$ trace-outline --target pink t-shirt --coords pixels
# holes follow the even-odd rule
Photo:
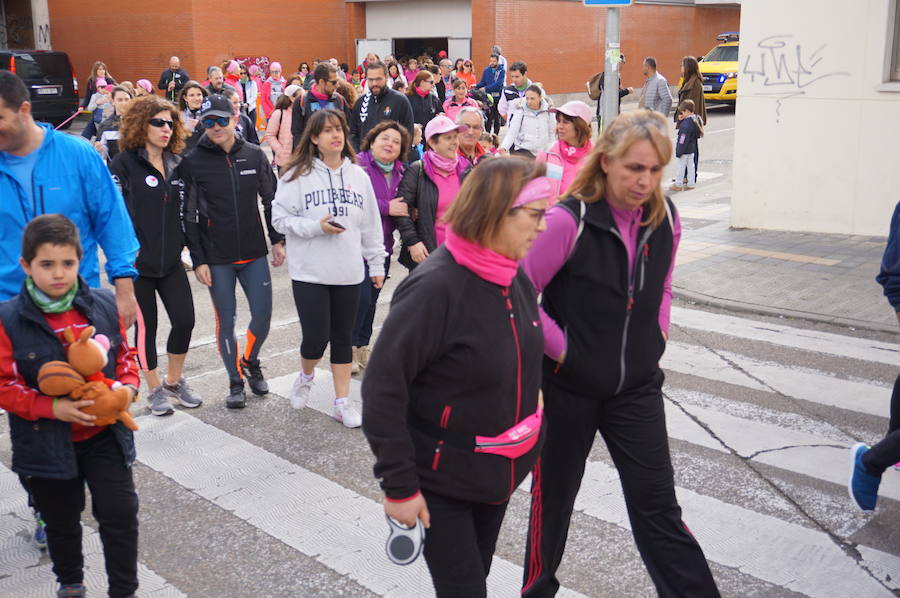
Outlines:
[[[458,194],[461,185],[457,172],[455,171],[445,175],[435,169],[433,179],[438,189],[438,203],[435,224],[435,229],[436,241],[439,246],[443,244],[445,240],[446,230],[446,224],[444,221],[444,215]]]

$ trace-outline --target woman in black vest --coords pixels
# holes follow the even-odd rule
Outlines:
[[[540,460],[533,471],[532,506],[522,595],[529,598],[553,595],[559,586],[555,573],[561,561],[574,502],[596,432],[602,435],[621,480],[634,538],[660,597],[706,598],[719,595],[701,548],[683,522],[675,494],[662,394],[663,373],[658,365],[668,337],[672,273],[680,232],[679,216],[660,188],[661,175],[673,152],[664,117],[645,109],[622,114],[607,128],[569,190],[569,197],[547,213],[548,229],[536,242],[522,265],[543,297],[541,315],[545,341],[543,386],[546,402],[547,436]]]

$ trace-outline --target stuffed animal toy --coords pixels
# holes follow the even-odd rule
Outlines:
[[[128,410],[131,400],[131,392],[120,383],[104,377],[102,370],[108,363],[109,340],[103,335],[94,336],[95,329],[91,326],[84,328],[77,340],[74,329],[70,327],[64,331],[64,337],[70,343],[67,352],[67,362],[57,361],[48,362],[41,367],[38,374],[38,387],[43,394],[54,397],[65,397],[76,400],[91,400],[95,403],[81,410],[96,417],[95,424],[99,426],[112,425],[118,420],[131,430],[137,430],[138,427]]]

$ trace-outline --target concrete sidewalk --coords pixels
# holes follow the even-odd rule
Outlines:
[[[677,298],[735,309],[832,323],[864,329],[892,332],[898,331],[896,316],[875,280],[887,238],[828,234],[730,229],[729,224],[731,193],[730,176],[724,175],[705,182],[701,179],[695,190],[670,194],[682,217],[683,233],[672,284]],[[884,228],[887,234],[890,223],[886,220]]]

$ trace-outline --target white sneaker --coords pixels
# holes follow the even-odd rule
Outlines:
[[[349,404],[350,401],[342,400],[334,403],[333,410],[333,418],[339,422],[343,423],[344,426],[350,428],[356,428],[361,426],[362,420],[362,415]]]
[[[306,405],[310,396],[314,378],[305,379],[302,370],[296,378],[291,390],[290,400],[291,406],[295,409],[303,409]]]

